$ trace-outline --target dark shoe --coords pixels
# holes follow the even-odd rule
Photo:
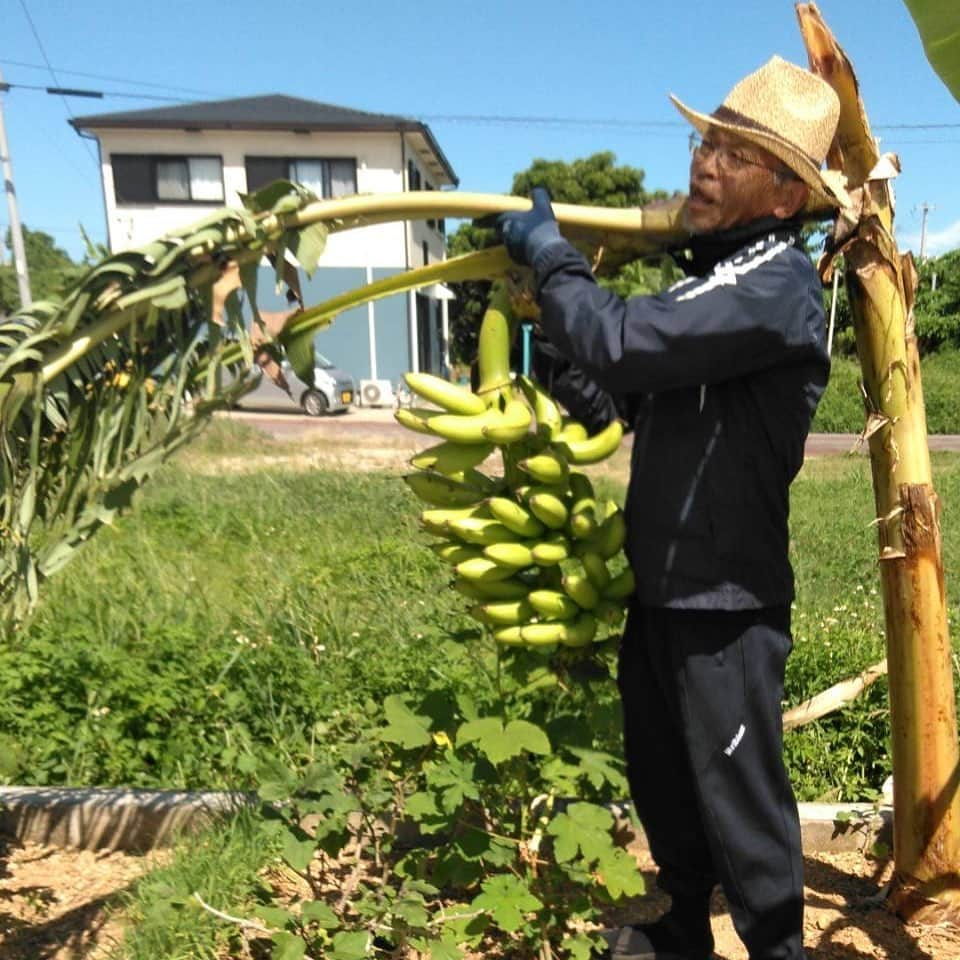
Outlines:
[[[603,960],[712,960],[714,942],[707,917],[705,929],[701,924],[696,931],[679,922],[673,913],[669,912],[654,923],[630,925],[603,933],[609,944],[609,951]]]

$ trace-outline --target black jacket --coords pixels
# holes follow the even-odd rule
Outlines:
[[[635,433],[627,503],[628,555],[637,578],[637,598],[644,604],[681,608],[736,610],[786,604],[793,599],[793,578],[788,556],[788,487],[802,463],[805,438],[829,373],[820,281],[800,243],[796,225],[768,219],[731,232],[695,239],[692,275],[660,294],[623,300],[597,286],[586,260],[569,244],[552,245],[535,262],[543,333],[574,368],[562,374],[580,386],[580,398],[561,388],[560,398],[575,416],[583,410],[595,429],[619,411],[631,420]]]

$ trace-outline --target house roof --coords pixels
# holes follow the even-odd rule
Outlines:
[[[362,111],[306,99],[279,94],[271,94],[222,100],[187,103],[176,106],[74,117],[69,121],[78,132],[114,129],[161,129],[322,132],[398,132],[411,134],[421,147],[420,153],[427,160],[432,153],[433,162],[428,164],[438,176],[456,185],[458,178],[427,125],[412,118]]]

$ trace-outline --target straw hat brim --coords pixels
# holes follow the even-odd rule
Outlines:
[[[826,205],[833,208],[841,208],[849,205],[850,199],[841,183],[834,177],[827,178],[814,161],[794,145],[776,133],[695,111],[684,104],[671,93],[670,98],[674,105],[702,136],[710,129],[721,129],[759,146],[777,158],[809,186],[811,193],[808,209],[817,209]]]

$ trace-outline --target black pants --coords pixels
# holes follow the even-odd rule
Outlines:
[[[789,607],[730,612],[663,609],[635,606],[630,611],[621,647],[618,679],[623,705],[625,748],[632,799],[660,871],[658,883],[668,894],[697,896],[720,884],[729,903],[732,919],[753,960],[802,960],[803,900],[802,858],[797,808],[783,763],[781,705],[785,664],[791,647]]]

